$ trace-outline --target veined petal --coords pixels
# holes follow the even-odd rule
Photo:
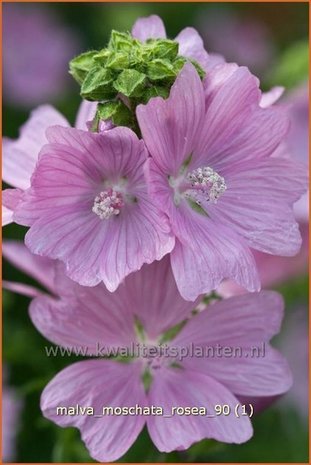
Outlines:
[[[267,342],[275,335],[279,333],[284,313],[284,303],[281,295],[273,291],[260,291],[262,292],[236,296],[226,299],[208,306],[197,315],[190,319],[182,330],[173,341],[173,345],[188,346],[192,343],[201,346],[205,345],[210,346],[217,344],[246,347],[263,342]]]
[[[15,187],[22,189],[27,189],[30,184],[30,179],[35,167],[38,157],[39,151],[46,142],[46,138],[45,133],[47,128],[52,125],[58,124],[64,126],[68,126],[68,122],[59,112],[49,105],[42,105],[33,111],[29,119],[20,129],[20,136],[16,141],[4,138],[3,143],[3,180],[7,183]]]
[[[145,395],[140,377],[140,364],[126,364],[102,360],[88,360],[71,365],[56,375],[43,391],[41,398],[41,408],[44,416],[62,427],[74,426],[80,430],[82,438],[92,457],[100,462],[111,462],[120,458],[131,446],[144,426],[145,421],[143,415],[102,415],[102,407],[123,407],[137,405],[144,406],[146,402]],[[93,407],[95,413],[101,417],[86,414],[68,415],[57,414],[57,407],[77,407]]]
[[[139,105],[137,108],[137,116],[144,140],[151,155],[156,163],[163,172],[173,175],[177,175],[183,163],[187,162],[196,143],[197,133],[202,121],[204,114],[204,100],[203,87],[198,74],[193,65],[189,63],[184,66],[171,89],[170,97],[166,100],[159,98],[154,98],[149,101],[147,105]]]
[[[200,294],[206,293],[217,288],[223,279],[230,278],[250,291],[258,291],[260,287],[255,261],[245,242],[232,231],[223,226],[220,227],[210,219],[201,215],[185,205],[180,205],[172,221],[172,228],[178,238],[171,256],[172,269],[181,295],[188,300],[193,300]]]
[[[228,227],[233,229],[246,240],[249,246],[263,252],[288,256],[294,255],[299,251],[301,240],[298,225],[295,220],[292,206],[307,189],[307,171],[305,166],[295,163],[290,159],[272,158],[250,162],[244,162],[228,170],[226,178],[227,190],[214,208],[210,208],[209,212],[212,220],[220,221]]]
[[[56,264],[51,259],[37,256],[32,254],[22,242],[11,240],[4,240],[2,246],[2,251],[3,257],[16,267],[28,275],[32,277],[45,287],[48,291],[54,292],[55,288],[55,284],[54,284]]]
[[[139,18],[133,26],[132,31],[132,36],[140,41],[144,42],[148,39],[166,38],[166,34],[165,27],[162,20],[159,16],[155,15],[151,15],[151,16]]]
[[[129,298],[131,298],[131,305],[135,314],[141,322],[149,338],[154,339],[167,330],[179,323],[185,318],[189,317],[198,302],[190,302],[183,299],[178,291],[171,268],[169,255],[166,255],[160,262],[156,261],[149,265],[144,265],[140,271],[129,275],[116,292],[120,289],[125,289]]]
[[[96,114],[97,102],[92,102],[84,100],[80,104],[76,118],[75,125],[76,129],[86,130],[88,129],[86,123],[93,120]]]
[[[209,58],[208,54],[204,48],[204,44],[202,39],[197,30],[191,27],[187,27],[178,34],[175,39],[179,44],[179,55],[192,59],[196,61],[205,69],[208,67]]]
[[[124,292],[111,293],[101,284],[93,288],[87,288],[76,285],[71,294],[61,295],[59,299],[46,296],[35,299],[30,306],[30,316],[34,325],[47,339],[58,345],[75,349],[79,347],[86,351],[83,355],[106,356],[110,355],[109,348],[129,347],[135,340],[134,325],[134,319],[132,313],[128,309]]]
[[[173,341],[174,346],[188,347],[193,345],[207,351],[203,356],[190,357],[183,359],[183,364],[190,369],[212,376],[234,393],[238,395],[253,396],[272,396],[281,394],[287,391],[292,383],[292,377],[287,363],[284,357],[270,346],[268,342],[273,336],[279,332],[283,315],[283,299],[278,293],[270,291],[263,291],[257,294],[247,294],[230,298],[210,306],[191,319]]]
[[[252,435],[252,426],[248,417],[235,418],[234,407],[238,402],[228,389],[211,377],[188,369],[172,369],[161,369],[161,373],[155,377],[152,383],[148,397],[151,405],[161,405],[166,416],[151,416],[147,421],[148,431],[154,443],[160,451],[167,452],[186,449],[194,443],[207,438],[229,443],[242,443],[250,439]],[[212,417],[200,415],[172,415],[173,407],[205,407]],[[215,416],[214,405],[228,404],[231,408],[231,413],[227,416]]]
[[[285,90],[285,88],[281,86],[275,86],[268,91],[263,93],[261,97],[260,104],[261,108],[266,108],[272,105],[278,101],[283,94]]]
[[[33,298],[40,296],[42,296],[44,293],[40,290],[32,286],[20,283],[3,280],[2,283],[3,289],[28,297]]]

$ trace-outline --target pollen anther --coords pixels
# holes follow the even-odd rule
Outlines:
[[[201,168],[198,168],[194,170],[187,174],[187,180],[191,185],[192,189],[190,188],[186,195],[191,198],[200,206],[203,199],[204,200],[212,203],[216,203],[220,196],[224,193],[227,188],[224,178],[211,168],[209,167],[205,167]]]
[[[108,219],[113,216],[119,215],[121,209],[124,204],[123,198],[121,193],[116,191],[111,188],[107,189],[107,190],[100,192],[98,196],[95,197],[94,203],[92,209],[93,213],[99,216],[101,220]]]

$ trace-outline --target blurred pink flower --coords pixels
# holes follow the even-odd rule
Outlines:
[[[269,31],[264,23],[254,17],[242,17],[229,10],[220,10],[218,7],[217,11],[208,11],[208,13],[200,14],[197,20],[198,29],[201,33],[206,47],[211,50],[224,56],[225,60],[231,62],[235,62],[240,65],[244,65],[250,68],[252,72],[261,73],[266,70],[272,61],[274,56],[274,49],[273,42],[270,36]]]
[[[16,458],[16,447],[15,443],[17,432],[18,434],[19,418],[22,404],[20,398],[18,398],[13,388],[7,386],[5,379],[2,390],[2,458],[3,462],[13,462]]]
[[[34,324],[42,334],[54,343],[67,348],[78,349],[83,347],[87,356],[101,356],[101,358],[75,363],[57,374],[44,390],[41,399],[41,407],[44,415],[62,427],[73,426],[79,428],[92,457],[100,462],[117,460],[129,449],[146,423],[153,443],[162,451],[182,450],[204,438],[213,438],[221,442],[240,443],[247,441],[253,434],[248,416],[235,417],[234,408],[241,397],[269,397],[286,392],[291,384],[291,375],[285,359],[268,344],[273,335],[279,332],[283,313],[282,298],[275,292],[263,292],[230,299],[205,307],[195,316],[192,312],[200,300],[192,303],[182,299],[175,284],[168,257],[158,262],[143,266],[141,270],[130,275],[114,293],[109,293],[103,284],[90,288],[81,287],[65,277],[62,263],[51,262],[54,272],[53,284],[46,286],[53,290],[53,295],[43,294],[35,296],[30,306],[30,315]],[[97,347],[125,349],[137,344],[155,348],[163,347],[162,337],[172,328],[180,324],[179,331],[164,344],[169,348],[167,354],[139,354],[126,363],[111,359],[103,359]],[[25,254],[11,242],[4,242],[4,256],[33,274],[40,274],[42,262],[34,273],[36,258],[25,249]],[[170,415],[173,407],[207,407],[227,403],[231,409],[229,416]],[[134,405],[162,407],[164,415],[100,415],[103,407],[136,407]],[[192,356],[184,351],[182,359],[177,355],[191,346],[203,349],[218,346],[244,349],[239,357],[215,356]],[[80,415],[57,415],[57,407],[77,406],[92,406],[99,417]],[[257,357],[250,356],[251,348],[265,345],[265,355]]]
[[[137,116],[143,137],[151,156],[145,165],[150,195],[158,207],[168,216],[176,241],[171,257],[172,268],[179,290],[184,298],[194,300],[198,295],[215,289],[226,278],[230,278],[250,291],[259,290],[260,284],[254,258],[250,249],[254,249],[277,255],[292,256],[298,252],[301,244],[301,237],[293,213],[292,206],[307,189],[307,174],[301,165],[291,160],[270,156],[285,138],[288,128],[288,119],[283,107],[272,106],[265,108],[260,107],[261,95],[257,79],[244,67],[226,64],[216,65],[207,75],[202,84],[192,64],[186,64],[171,89],[170,97],[166,100],[155,98],[137,108]]]
[[[3,93],[4,101],[20,107],[30,107],[52,99],[58,99],[68,87],[70,80],[68,73],[68,62],[79,50],[79,40],[71,30],[61,23],[52,10],[33,4],[7,3],[3,5]]]
[[[309,412],[309,397],[308,362],[309,358],[308,341],[308,307],[299,307],[291,310],[286,319],[286,324],[284,330],[281,335],[279,347],[286,356],[293,375],[293,386],[282,399],[282,404],[288,408],[288,405],[294,406],[302,417],[307,420]]]

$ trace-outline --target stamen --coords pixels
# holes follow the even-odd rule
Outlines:
[[[92,210],[95,214],[99,216],[101,220],[108,219],[113,216],[119,215],[121,208],[124,204],[123,198],[121,193],[116,191],[111,188],[107,189],[107,190],[100,192],[98,196],[96,196]]]
[[[192,188],[185,192],[185,195],[195,201],[199,205],[201,205],[202,200],[212,203],[216,203],[220,196],[224,193],[227,188],[224,178],[211,168],[209,167],[205,167],[201,168],[198,168],[188,173],[186,178],[190,183]]]

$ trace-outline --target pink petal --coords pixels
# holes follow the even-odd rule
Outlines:
[[[175,415],[170,417],[162,416],[151,416],[147,421],[148,430],[152,440],[160,451],[167,452],[186,449],[194,443],[206,438],[213,439],[223,442],[240,444],[250,439],[252,435],[252,427],[248,417],[235,418],[234,409],[238,401],[228,389],[209,376],[186,369],[172,369],[163,369],[153,380],[148,397],[151,405],[161,406],[164,410],[165,415],[171,415],[173,407],[206,407],[209,414],[215,414],[214,405],[228,404],[231,408],[231,413],[227,416],[220,415],[211,417],[199,415]]]
[[[187,346],[192,343],[199,345],[208,344],[206,345],[224,344],[228,343],[236,345],[247,346],[269,341],[273,336],[279,333],[284,312],[284,304],[281,295],[273,291],[262,291],[258,293],[246,294],[225,299],[212,305],[207,306],[205,310],[191,319],[177,336],[174,340],[174,345],[183,346]]]
[[[265,355],[256,356],[258,349],[256,344],[251,344],[248,349],[244,349],[243,355],[235,357],[214,357],[205,358],[185,359],[183,363],[186,366],[201,373],[205,373],[212,376],[225,386],[232,392],[240,396],[252,396],[267,397],[282,394],[288,391],[291,387],[293,382],[291,371],[285,358],[276,350],[271,347],[267,344],[259,347],[260,353]],[[225,346],[231,350],[232,345],[229,339]],[[254,357],[251,353],[255,353]]]
[[[259,157],[271,154],[282,140],[288,129],[288,119],[284,109],[275,108],[263,109],[259,108],[259,100],[261,96],[258,80],[251,74],[247,68],[222,65],[214,68],[207,77],[205,83],[206,105],[206,113],[197,146],[194,152],[197,166],[208,165],[219,171],[223,165],[233,161]],[[221,84],[216,85],[219,80]]]
[[[18,189],[6,189],[2,191],[2,201],[3,205],[13,211],[15,210],[21,199],[23,192],[22,190]]]
[[[151,15],[151,16],[139,18],[135,23],[132,29],[132,36],[137,39],[138,39],[142,42],[144,42],[148,39],[166,38],[166,34],[165,27],[162,20],[159,16],[155,15]]]
[[[3,289],[28,297],[32,298],[40,296],[44,295],[42,291],[32,286],[20,283],[12,282],[3,280],[2,283]]]
[[[55,275],[55,262],[45,257],[39,257],[29,252],[29,251],[22,242],[11,240],[4,240],[2,246],[2,251],[3,257],[16,267],[28,275],[32,277],[53,293],[55,289],[54,281]]]
[[[226,178],[227,190],[214,208],[208,208],[211,219],[232,229],[245,238],[249,246],[258,250],[276,255],[282,255],[289,256],[294,255],[298,252],[301,245],[301,239],[298,227],[293,214],[292,205],[307,189],[307,169],[291,161],[277,158],[271,158],[248,163],[244,162],[234,168],[229,168]]]
[[[97,102],[91,102],[84,100],[80,104],[76,118],[75,125],[76,129],[87,130],[88,128],[86,123],[91,121],[94,119],[96,111],[97,106]]]
[[[174,340],[174,346],[188,347],[192,343],[196,346],[206,348],[219,347],[220,353],[216,351],[214,355],[210,351],[206,357],[189,357],[182,362],[185,366],[212,376],[236,394],[247,396],[272,396],[284,393],[289,389],[292,383],[292,378],[287,362],[281,354],[269,346],[268,341],[279,332],[283,313],[283,304],[281,296],[276,293],[267,291],[256,294],[239,296],[224,300],[209,307],[191,320],[187,324]],[[225,346],[229,349],[231,356],[222,351]]]
[[[205,69],[208,67],[209,58],[208,54],[204,48],[204,44],[202,39],[198,32],[193,27],[187,27],[178,34],[175,39],[179,44],[179,55],[192,59],[196,61]]]
[[[268,91],[262,94],[260,102],[260,106],[263,108],[266,108],[272,105],[278,101],[283,94],[285,89],[284,87],[280,86],[275,86]]]
[[[76,415],[57,415],[57,407],[93,407],[95,414],[101,415],[103,407],[122,407],[139,405],[144,406],[146,402],[143,386],[140,380],[140,366],[136,364],[127,364],[102,360],[89,360],[76,363],[68,367],[55,376],[42,393],[41,402],[41,408],[44,416],[62,427],[74,426],[80,430],[82,438],[92,458],[100,462],[111,462],[120,458],[133,444],[144,425],[144,417],[129,415],[106,415],[99,417],[84,414]]]
[[[94,288],[87,288],[74,284],[69,284],[62,272],[57,278],[65,280],[67,290],[58,287],[60,298],[56,299],[44,296],[31,302],[30,315],[33,323],[40,332],[48,339],[54,343],[62,346],[71,348],[82,347],[87,350],[87,354],[99,356],[112,347],[129,347],[136,339],[134,331],[134,317],[123,286],[114,293],[110,293],[102,283]]]
[[[189,317],[198,302],[189,302],[182,299],[177,288],[171,268],[169,256],[167,254],[160,262],[156,261],[149,265],[144,265],[140,271],[129,275],[116,292],[122,289],[126,290],[129,303],[128,305],[133,308],[133,312],[138,316],[148,336],[151,340],[156,338],[162,333],[179,323],[185,318]]]
[[[224,226],[220,227],[208,217],[204,217],[185,204],[179,206],[171,220],[172,228],[178,238],[171,256],[172,269],[181,295],[188,300],[193,300],[200,294],[206,293],[218,287],[222,280],[226,278],[232,279],[250,291],[258,291],[260,287],[259,280],[254,259],[246,244],[235,233]]]
[[[2,226],[7,226],[5,225],[9,224],[13,222],[13,211],[4,206],[2,206]]]
[[[139,105],[137,108],[137,116],[144,140],[151,155],[158,166],[164,171],[169,174],[177,174],[181,166],[189,157],[195,145],[198,130],[202,121],[204,113],[204,97],[202,84],[195,68],[188,62],[184,67],[175,82],[171,90],[170,97],[166,100],[159,98],[155,98],[150,100],[147,105]]]
[[[35,167],[38,157],[39,151],[46,142],[45,132],[48,127],[52,125],[59,124],[64,126],[68,126],[68,122],[59,112],[49,105],[44,105],[39,107],[32,112],[28,121],[21,127],[19,138],[15,141],[5,138],[3,141],[3,180],[10,185],[23,189],[27,189],[30,184],[30,179]]]

